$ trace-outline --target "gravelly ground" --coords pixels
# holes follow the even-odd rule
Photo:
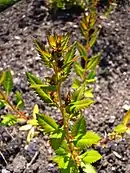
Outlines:
[[[52,20],[47,9],[42,0],[22,0],[22,1],[0,13],[0,71],[6,68],[11,68],[14,73],[14,81],[16,88],[21,90],[24,94],[24,98],[26,99],[26,103],[30,108],[27,109],[30,111],[31,107],[36,100],[39,104],[41,109],[49,112],[53,111],[48,107],[46,108],[44,104],[30,91],[27,84],[27,80],[25,76],[25,71],[31,71],[39,76],[43,76],[49,74],[43,66],[34,48],[33,41],[33,37],[41,38],[46,43],[46,31],[48,30],[55,31],[59,33],[64,33],[68,31],[72,32],[72,40],[82,38],[80,34],[78,25],[80,18],[80,16],[73,15],[69,13],[60,12],[60,16]],[[97,132],[97,129],[102,136],[106,133],[110,132],[113,127],[121,120],[124,113],[124,105],[130,105],[130,36],[130,13],[129,9],[130,1],[123,1],[125,2],[124,6],[117,8],[116,12],[113,13],[108,20],[104,21],[100,36],[94,49],[96,51],[104,50],[100,64],[100,65],[97,71],[97,82],[95,86],[95,103],[91,108],[84,113],[86,113],[88,128]],[[26,172],[31,173],[58,172],[49,159],[52,153],[52,151],[48,144],[46,136],[41,135],[32,142],[27,150],[24,149],[25,143],[25,134],[21,132],[19,134],[17,128],[6,128],[0,127],[0,150],[4,155],[8,163],[7,166],[0,156],[0,170],[4,173],[19,173]],[[105,148],[99,151],[104,155],[103,159],[95,165],[99,173],[130,173],[130,156],[129,143],[124,140],[122,141],[116,141],[111,143]],[[27,170],[27,165],[31,160],[35,153],[37,156],[35,160]]]

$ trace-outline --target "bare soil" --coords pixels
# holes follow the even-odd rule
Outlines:
[[[43,0],[22,0],[11,7],[0,13],[0,71],[4,69],[11,68],[14,73],[14,93],[16,89],[18,89],[23,92],[24,99],[26,100],[27,109],[30,113],[34,103],[38,103],[42,112],[54,112],[54,117],[58,120],[58,112],[42,103],[29,88],[26,77],[25,72],[30,71],[39,76],[44,76],[50,73],[46,69],[42,64],[41,61],[36,52],[33,43],[33,38],[41,38],[45,44],[46,42],[46,31],[50,30],[51,32],[55,31],[58,33],[65,33],[69,31],[71,32],[72,41],[77,39],[82,41],[82,37],[79,30],[79,22],[81,18],[81,9],[76,9],[65,11],[59,11],[58,14],[51,15]],[[93,51],[97,52],[103,50],[102,59],[97,70],[97,81],[94,87],[95,97],[95,104],[90,109],[85,111],[87,122],[87,129],[97,132],[103,136],[111,131],[121,120],[125,112],[125,107],[130,106],[130,8],[129,10],[130,0],[125,1],[121,1],[115,12],[111,14],[108,20],[103,21],[103,27],[96,45]],[[26,141],[26,133],[19,131],[17,127],[0,127],[0,171],[3,173],[48,173],[53,172],[57,173],[58,171],[56,167],[51,161],[51,157],[53,153],[48,143],[48,139],[45,135],[41,134],[30,143],[27,149],[25,149]],[[102,160],[95,164],[98,173],[130,173],[130,154],[129,143],[130,135],[120,141],[118,140],[109,143],[105,148],[97,148],[103,156]],[[1,110],[0,114],[5,114],[6,110]]]

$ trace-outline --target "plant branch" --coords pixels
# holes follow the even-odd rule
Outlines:
[[[9,100],[8,97],[4,94],[2,90],[0,90],[0,94],[8,105],[12,111],[16,113],[18,115],[19,115],[20,118],[28,119],[24,114],[24,113],[19,111]]]

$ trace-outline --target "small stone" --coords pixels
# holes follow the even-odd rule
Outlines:
[[[2,169],[2,172],[0,173],[9,173],[11,172],[5,169]]]

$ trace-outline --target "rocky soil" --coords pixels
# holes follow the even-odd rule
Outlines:
[[[50,73],[46,71],[46,69],[42,64],[39,57],[36,52],[33,43],[34,38],[41,38],[45,44],[46,42],[46,31],[50,30],[51,32],[55,31],[58,33],[65,33],[69,30],[71,32],[72,40],[80,39],[82,42],[82,37],[80,33],[78,24],[81,18],[79,10],[75,8],[75,13],[71,11],[59,11],[58,15],[52,16],[45,5],[43,0],[22,0],[11,7],[0,13],[0,71],[4,69],[11,68],[14,73],[14,82],[15,86],[14,91],[17,89],[21,90],[26,101],[27,109],[30,113],[33,105],[37,102],[43,112],[55,112],[55,118],[58,119],[58,112],[43,104],[29,88],[25,74],[26,71],[31,71],[39,76],[44,76]],[[87,128],[98,132],[103,136],[111,131],[115,125],[119,123],[125,112],[126,107],[130,106],[130,8],[130,0],[120,1],[120,4],[115,12],[111,14],[108,20],[103,21],[103,27],[100,36],[94,49],[94,51],[99,51],[103,50],[102,58],[97,73],[97,81],[94,87],[95,97],[95,104],[90,109],[85,111],[87,122]],[[48,143],[47,137],[41,134],[32,141],[25,150],[26,140],[26,133],[19,131],[17,127],[9,127],[11,128],[0,127],[0,171],[3,173],[43,173],[58,172],[55,166],[50,159],[53,153]],[[129,140],[130,136],[127,136],[128,140],[117,141],[109,143],[105,148],[99,150],[103,156],[102,160],[95,165],[98,173],[130,173],[130,157]],[[2,109],[1,114],[4,113]]]

